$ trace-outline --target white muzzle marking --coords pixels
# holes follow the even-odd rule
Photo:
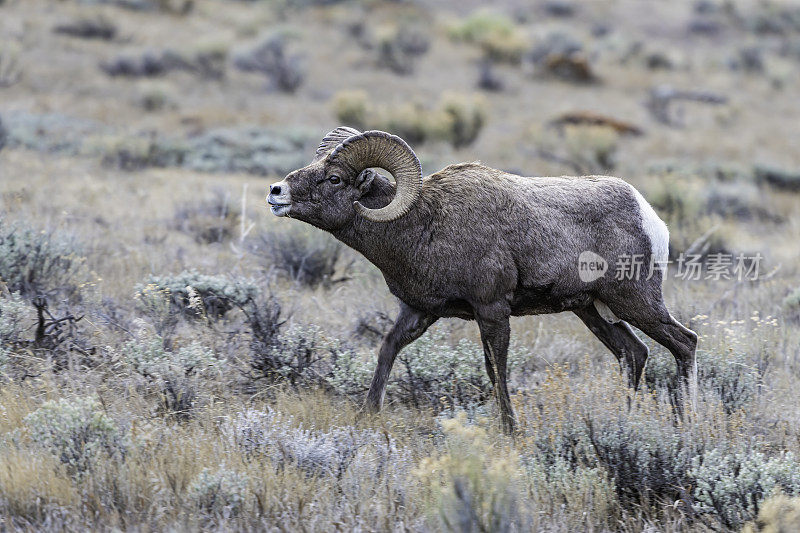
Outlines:
[[[272,214],[279,217],[284,217],[288,215],[291,208],[291,196],[289,186],[284,180],[275,184],[270,187],[270,193],[266,199],[270,207]]]

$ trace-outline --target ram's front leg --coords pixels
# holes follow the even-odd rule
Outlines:
[[[401,302],[400,312],[392,328],[383,340],[379,353],[378,364],[373,376],[365,405],[366,410],[373,412],[379,411],[383,402],[386,386],[395,358],[401,349],[418,338],[436,321],[437,317],[421,312]]]
[[[505,433],[510,434],[514,432],[515,418],[511,404],[507,386],[507,358],[510,336],[510,306],[503,301],[489,305],[474,306],[476,322],[478,322],[488,370],[491,379],[493,369],[494,377],[494,387],[500,410],[503,429]]]

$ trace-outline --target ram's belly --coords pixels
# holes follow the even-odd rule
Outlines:
[[[586,292],[577,292],[573,294],[566,294],[554,291],[552,287],[521,287],[514,292],[511,307],[512,315],[519,316],[556,313],[573,310],[588,306],[594,298]]]
[[[511,304],[511,315],[516,316],[521,316],[556,313],[578,309],[591,304],[594,297],[585,292],[570,294],[554,291],[552,287],[537,287],[535,288],[518,288],[513,292]],[[472,306],[466,298],[458,298],[416,293],[412,291],[399,291],[394,294],[404,301],[407,305],[442,318],[452,317],[468,320],[474,319],[474,314]]]

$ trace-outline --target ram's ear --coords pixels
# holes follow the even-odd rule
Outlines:
[[[361,172],[354,182],[355,187],[358,188],[362,195],[366,193],[370,188],[375,177],[378,176],[378,173],[370,169],[366,169]]]

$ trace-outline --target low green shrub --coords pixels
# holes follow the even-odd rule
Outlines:
[[[431,506],[435,509],[439,528],[445,531],[531,531],[536,530],[532,511],[535,507],[530,499],[532,494],[526,490],[523,469],[513,448],[494,446],[484,428],[468,422],[463,412],[455,417],[441,421],[442,431],[446,436],[443,452],[423,459],[413,473],[422,483]]]
[[[726,528],[738,529],[747,521],[755,519],[759,514],[763,500],[779,489],[789,495],[800,495],[800,462],[790,453],[769,457],[758,451],[733,453],[723,449],[713,449],[702,455],[694,458],[689,473],[694,482],[695,509],[702,513],[709,513]]]
[[[316,133],[312,134],[309,130],[294,128],[275,129],[259,127],[229,127],[209,130],[186,141],[188,149],[182,164],[183,168],[203,172],[221,172],[225,173],[240,172],[267,176],[284,175],[307,164],[309,151],[316,141]]]
[[[136,296],[141,305],[153,314],[160,316],[164,314],[163,303],[165,299],[169,299],[171,310],[191,318],[219,319],[225,316],[232,308],[244,306],[255,299],[258,293],[256,285],[252,281],[223,276],[202,275],[193,269],[169,276],[152,276],[136,287]]]
[[[8,141],[8,131],[4,125],[1,116],[0,119],[0,152],[4,148]]]
[[[250,250],[264,260],[287,278],[301,285],[311,288],[323,285],[328,287],[339,280],[335,280],[334,276],[343,248],[341,244],[330,236],[317,231],[309,231],[303,228],[280,231],[263,232],[251,241]]]
[[[474,12],[469,16],[453,25],[449,29],[449,34],[451,38],[473,43],[479,42],[489,35],[510,35],[515,29],[516,25],[512,19],[500,13],[483,9]]]
[[[519,410],[519,416],[529,432],[522,456],[546,469],[568,469],[574,472],[582,468],[603,469],[619,503],[626,507],[649,506],[665,501],[674,502],[683,496],[690,484],[688,473],[693,459],[712,444],[725,441],[725,435],[708,435],[678,427],[674,422],[675,412],[668,401],[654,394],[639,392],[637,399],[632,399],[624,377],[615,371],[613,375],[606,374],[605,379],[577,384],[569,376],[566,367],[558,366],[546,370],[546,379],[536,391],[541,400],[534,405]]]
[[[177,207],[173,219],[173,226],[178,229],[194,237],[195,241],[201,244],[221,243],[230,240],[238,229],[240,221],[240,212],[231,201],[229,195],[221,190],[215,190],[211,199],[182,204]]]
[[[149,392],[154,393],[158,400],[160,409],[166,413],[181,418],[189,418],[197,406],[199,399],[199,380],[208,374],[221,372],[226,366],[226,361],[197,341],[171,350],[165,349],[165,341],[157,335],[141,334],[138,338],[127,342],[122,346],[121,351],[124,361],[130,365],[133,370],[147,380]]]
[[[116,25],[104,16],[100,16],[81,18],[65,23],[57,25],[53,29],[54,33],[65,35],[77,38],[90,39],[94,39],[110,41],[114,39],[117,34],[118,29]]]
[[[391,132],[401,137],[410,143],[422,143],[428,141],[447,141],[457,149],[475,142],[485,122],[487,116],[483,97],[456,93],[444,93],[436,108],[410,102],[389,106],[377,106],[369,102],[367,93],[362,91],[343,91],[334,96],[332,105],[335,113],[342,123],[362,130],[377,129]]]
[[[727,183],[719,183],[709,189],[705,196],[704,209],[708,214],[715,214],[725,218],[732,218],[745,221],[761,220],[771,222],[782,222],[784,218],[773,209],[769,207],[758,187],[750,182],[739,181]]]
[[[739,17],[744,28],[754,33],[764,35],[788,35],[793,33],[800,32],[800,10],[795,4],[787,3],[754,3],[749,9],[740,11],[735,8],[731,8],[736,16]]]
[[[615,418],[590,417],[585,420],[586,429],[584,446],[575,447],[579,463],[602,466],[613,480],[617,495],[620,499],[629,503],[673,499],[679,495],[682,488],[687,486],[687,474],[693,458],[703,450],[703,444],[689,439],[675,428],[665,424],[649,423],[636,417],[619,416]]]
[[[224,79],[227,55],[227,49],[217,44],[211,44],[200,47],[192,51],[165,50],[160,52],[149,52],[139,55],[124,54],[100,64],[100,69],[110,76],[117,77],[138,78],[142,77],[149,78],[160,77],[175,71],[189,72],[205,79]]]
[[[692,225],[702,218],[706,213],[704,202],[706,191],[700,182],[669,168],[664,172],[658,172],[658,176],[650,179],[643,194],[667,224],[670,228],[692,228],[691,234],[697,232]],[[686,245],[692,244],[690,240]]]
[[[361,129],[365,128],[370,119],[371,107],[368,94],[362,90],[344,90],[337,93],[332,100],[332,107],[335,115],[341,123]]]
[[[101,456],[113,457],[123,455],[125,451],[122,435],[116,424],[104,411],[95,397],[79,397],[72,399],[63,399],[45,402],[41,407],[24,418],[25,425],[33,443],[49,451],[64,463],[72,474],[80,476],[94,465]]]
[[[448,341],[444,331],[434,330],[408,346],[399,354],[387,386],[387,399],[420,407],[428,407],[437,411],[456,408],[471,408],[492,398],[493,388],[486,373],[482,346],[464,339],[455,344]],[[275,333],[271,328],[267,343],[258,343],[253,352],[252,368],[255,372],[254,377],[287,382],[294,386],[318,386],[340,394],[356,396],[360,402],[376,366],[376,354],[371,352],[367,355],[313,325],[295,325],[286,331]],[[509,373],[518,372],[526,358],[525,352],[513,346],[509,351]]]
[[[49,113],[34,113],[18,110],[4,112],[3,119],[7,134],[6,139],[9,147],[21,147],[42,152],[73,155],[81,153],[82,148],[86,139],[101,132],[108,131],[108,127],[94,121],[53,112]]]
[[[197,341],[172,351],[165,349],[163,339],[157,336],[150,336],[137,340],[130,340],[122,346],[122,353],[127,363],[131,365],[135,371],[147,376],[167,376],[176,372],[187,375],[192,374],[199,374],[209,369],[216,368],[224,365],[224,361],[219,358],[210,350]]]
[[[466,406],[491,399],[494,391],[485,369],[483,350],[482,346],[463,338],[454,345],[446,340],[444,331],[435,329],[404,349],[398,356],[395,370],[387,388],[387,396],[420,407],[428,406],[441,407]],[[508,367],[510,375],[525,361],[525,353],[513,346],[509,349],[508,360]]]
[[[283,333],[275,334],[266,342],[259,343],[258,350],[254,350],[251,364],[256,376],[274,382],[285,381],[294,386],[321,386],[327,388],[332,386],[338,392],[346,394],[364,390],[364,385],[359,378],[364,376],[362,368],[355,363],[357,356],[346,348],[342,342],[327,335],[317,326],[295,325]]]
[[[78,244],[72,239],[62,234],[54,232],[37,231],[22,224],[9,224],[0,218],[0,281],[5,283],[9,291],[18,292],[25,297],[32,297],[42,294],[55,294],[69,298],[77,296],[80,289],[87,280],[86,261]]]
[[[620,136],[613,127],[602,125],[578,124],[563,125],[559,130],[532,127],[530,131],[530,138],[542,158],[570,167],[575,172],[583,174],[599,174],[606,173],[614,168],[616,164],[616,154],[619,147]]]
[[[616,155],[619,145],[619,134],[612,128],[604,126],[566,126],[564,130],[564,140],[568,156],[575,163],[589,172],[607,172],[614,169],[616,165]]]
[[[494,391],[486,373],[482,347],[464,338],[454,345],[446,340],[445,331],[433,330],[407,347],[399,354],[387,386],[387,399],[420,407],[429,407],[435,410],[470,407],[491,399]],[[327,384],[339,393],[360,395],[365,392],[376,365],[376,356],[371,353],[368,357],[344,346],[338,339],[325,345],[328,355],[324,374]],[[509,374],[520,368],[525,359],[525,353],[513,346],[509,351]],[[307,333],[307,338],[314,338]]]
[[[4,40],[0,42],[0,88],[6,88],[15,85],[22,79],[23,73],[22,63],[20,59],[22,48],[16,42],[8,40]]]
[[[782,304],[783,308],[788,315],[789,316],[796,319],[800,318],[800,286],[789,293],[783,300]]]
[[[246,505],[250,496],[248,488],[249,480],[247,476],[222,466],[215,471],[205,468],[198,475],[187,488],[188,497],[200,511],[216,517],[229,517],[237,515]]]
[[[374,128],[386,130],[399,136],[408,142],[414,144],[422,143],[435,138],[444,138],[447,134],[447,124],[443,121],[438,119],[443,116],[433,117],[428,109],[421,105],[413,102],[405,102],[401,104],[385,108],[382,117],[383,122]],[[368,124],[374,123],[376,110],[372,110],[369,115]],[[366,126],[362,129],[373,129],[372,126]]]
[[[750,363],[747,354],[736,352],[713,352],[697,350],[698,386],[703,393],[717,395],[727,413],[731,413],[747,406],[757,394],[760,378],[758,370]],[[666,390],[677,400],[680,381],[674,359],[671,355],[660,357],[651,357],[645,369],[645,381],[651,388]]]
[[[26,324],[30,311],[30,305],[17,293],[5,295],[0,294],[0,378],[6,377],[6,365],[10,363],[11,356],[16,348],[27,344]]]
[[[135,171],[153,167],[161,168],[183,165],[190,148],[184,142],[153,135],[132,137],[122,136],[108,136],[95,139],[90,151],[99,152],[102,157],[103,164],[109,167],[116,168],[127,171]]]
[[[605,521],[614,514],[613,508],[619,506],[614,483],[606,469],[600,466],[571,465],[568,461],[560,457],[551,463],[546,463],[526,454],[521,459],[527,474],[539,493],[539,498],[550,504],[553,513],[560,509],[571,508],[573,512],[580,514],[579,522],[588,523],[592,521]]]
[[[453,40],[466,42],[480,47],[486,58],[493,61],[519,65],[528,46],[528,41],[512,19],[502,14],[489,10],[483,9],[477,11],[449,28],[449,35]]]
[[[176,94],[173,86],[167,83],[161,82],[148,82],[141,85],[140,95],[138,101],[139,105],[147,112],[157,112],[169,109],[174,109],[178,107]]]
[[[419,22],[402,24],[382,29],[378,34],[376,38],[377,63],[379,67],[386,68],[399,75],[411,74],[414,70],[417,59],[428,51],[430,44],[429,30],[421,26]]]
[[[472,144],[477,138],[486,120],[486,112],[481,102],[472,97],[468,97],[462,94],[446,93],[442,100],[443,121],[444,135],[456,149]]]
[[[411,454],[397,444],[394,438],[383,432],[366,429],[358,429],[352,426],[334,427],[324,430],[302,427],[291,417],[284,416],[271,409],[264,411],[249,409],[233,417],[226,418],[220,430],[234,446],[249,458],[256,456],[267,457],[274,468],[279,469],[290,465],[298,468],[310,477],[342,479],[349,473],[358,481],[360,473],[369,476],[381,475],[388,470],[396,474],[399,482],[405,481],[399,475],[411,469]]]
[[[242,71],[259,73],[268,79],[271,88],[288,93],[296,92],[305,79],[305,75],[300,56],[287,53],[287,39],[281,35],[274,35],[248,52],[237,55],[234,59],[234,65]]]

